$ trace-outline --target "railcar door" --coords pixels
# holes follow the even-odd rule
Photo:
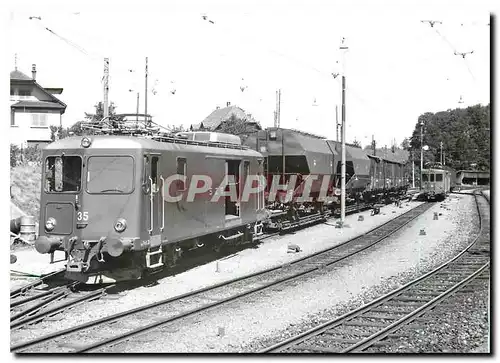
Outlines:
[[[162,195],[163,184],[165,176],[162,175],[161,170],[161,154],[151,153],[146,155],[147,160],[146,167],[145,188],[147,192],[148,203],[145,204],[148,206],[147,218],[148,222],[147,229],[153,240],[161,239],[160,237],[165,225],[165,207]],[[160,243],[160,240],[155,242]]]

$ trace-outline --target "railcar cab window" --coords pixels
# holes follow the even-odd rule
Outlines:
[[[133,192],[134,168],[134,161],[132,157],[128,156],[93,156],[88,159],[87,176],[87,192],[93,194],[127,194]]]
[[[81,186],[82,160],[80,156],[48,156],[45,161],[45,192],[80,192]]]

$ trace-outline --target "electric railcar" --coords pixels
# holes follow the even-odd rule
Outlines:
[[[174,265],[185,251],[201,248],[217,248],[222,243],[234,243],[245,240],[251,240],[253,235],[261,233],[261,220],[264,214],[263,192],[252,194],[247,201],[221,197],[216,203],[211,199],[225,176],[233,175],[238,195],[241,188],[240,177],[262,174],[263,155],[240,145],[239,138],[226,140],[233,135],[223,135],[225,142],[197,141],[173,137],[148,137],[101,135],[66,138],[49,144],[42,152],[43,163],[39,236],[35,244],[37,252],[53,254],[57,250],[65,251],[67,257],[66,278],[90,283],[98,283],[141,278],[146,273]],[[193,182],[194,175],[206,175],[213,181],[209,188],[200,179],[196,183],[199,191],[189,203],[188,183]],[[168,191],[164,188],[167,178],[173,175],[186,176],[171,183]],[[174,202],[164,202],[166,192],[179,199]]]
[[[450,168],[436,167],[432,167],[434,168],[422,169],[422,193],[425,199],[429,200],[444,200],[447,196],[452,190],[455,184],[455,175],[454,171]]]

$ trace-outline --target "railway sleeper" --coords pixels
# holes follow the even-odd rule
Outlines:
[[[334,349],[325,347],[309,345],[304,345],[302,344],[292,348],[295,350],[297,349],[299,350],[303,350],[310,351],[318,353],[339,353],[339,351]]]
[[[401,302],[396,300],[394,301],[390,301],[385,303],[385,305],[390,306],[406,307],[411,308],[415,306],[421,306],[422,304],[422,302]]]
[[[403,316],[408,314],[410,312],[405,311],[392,309],[389,307],[385,308],[376,308],[370,309],[370,312],[388,313],[396,315],[397,314],[401,315]]]
[[[384,323],[373,322],[359,321],[349,321],[342,323],[347,326],[354,326],[373,327],[386,327],[390,324]]]
[[[344,344],[356,344],[358,341],[359,343],[359,339],[338,338],[336,338],[338,337],[327,337],[328,341]]]
[[[439,296],[441,292],[439,292],[435,290],[424,290],[422,291],[412,291],[411,294],[425,296],[435,297]],[[407,295],[410,293],[406,293]]]
[[[397,297],[398,302],[399,301],[408,302],[425,302],[429,301],[429,299],[424,297],[414,296],[401,296],[401,295]],[[436,295],[426,295],[429,296],[438,296]]]
[[[401,318],[393,315],[374,313],[371,311],[363,314],[362,317],[367,318],[377,319],[386,320],[397,320]]]

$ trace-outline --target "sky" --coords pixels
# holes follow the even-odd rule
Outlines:
[[[272,126],[276,100],[276,90],[281,88],[281,127],[303,130],[336,139],[336,118],[341,119],[341,77],[332,74],[346,74],[346,137],[349,142],[359,140],[363,146],[370,143],[373,135],[379,146],[398,144],[406,137],[410,137],[420,114],[490,102],[490,12],[494,10],[492,1],[384,1],[380,2],[356,1],[166,1],[106,2],[16,1],[8,5],[8,50],[6,60],[9,70],[13,70],[16,58],[19,70],[30,76],[33,62],[37,67],[37,82],[46,87],[61,87],[65,90],[58,97],[67,104],[62,125],[70,126],[84,117],[103,96],[104,57],[110,58],[109,99],[115,103],[119,113],[135,112],[137,92],[140,98],[140,112],[144,112],[145,76],[145,58],[148,57],[148,111],[160,125],[188,125],[200,122],[218,106],[224,107],[227,102],[242,107],[265,127]],[[349,50],[343,55],[339,48],[343,37]],[[434,27],[421,20],[438,20]],[[453,53],[468,53],[464,58]]]

